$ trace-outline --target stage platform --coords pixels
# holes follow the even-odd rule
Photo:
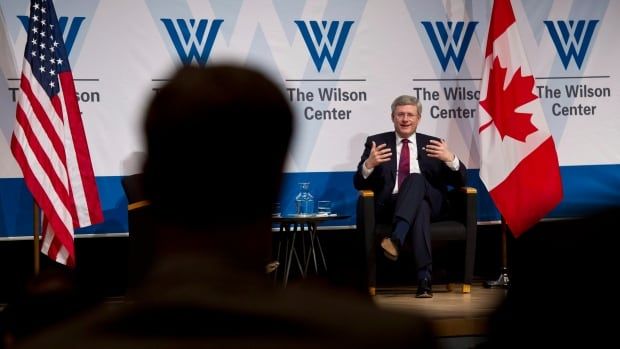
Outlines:
[[[472,284],[471,293],[463,294],[458,287],[450,291],[447,284],[433,285],[434,297],[429,299],[414,298],[416,286],[394,286],[378,288],[377,293],[373,298],[378,306],[388,309],[426,315],[432,321],[436,334],[440,338],[440,342],[450,341],[448,338],[462,342],[466,341],[479,342],[483,341],[487,333],[489,316],[503,300],[507,291],[503,289],[494,289],[484,288],[481,282]]]

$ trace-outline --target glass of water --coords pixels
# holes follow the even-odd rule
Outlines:
[[[317,207],[318,215],[327,215],[331,214],[331,201],[327,200],[319,200],[318,203]]]

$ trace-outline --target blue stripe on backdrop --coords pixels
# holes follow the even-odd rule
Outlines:
[[[33,228],[33,200],[29,191],[28,191],[22,178],[4,178],[0,180],[0,237],[17,236],[32,236]]]
[[[613,164],[611,165],[583,166],[577,166],[561,167],[561,171],[564,191],[564,199],[556,209],[550,213],[549,217],[579,217],[594,214],[610,207],[620,207],[620,164]]]
[[[557,208],[550,213],[548,217],[555,218],[585,216],[613,206],[620,206],[620,164],[612,165],[570,166],[561,167],[564,190],[564,199]],[[316,172],[312,173],[287,173],[284,178],[283,189],[280,202],[283,215],[295,211],[295,197],[299,190],[298,183],[306,181],[310,182],[310,191],[314,195],[315,205],[318,200],[332,200],[333,212],[352,216],[346,220],[332,221],[331,225],[346,226],[355,225],[355,205],[357,194],[352,185],[353,172]],[[32,235],[32,199],[21,178],[0,179],[0,238],[9,237],[24,237]],[[105,217],[105,223],[78,230],[78,234],[127,233],[127,201],[121,185],[121,177],[116,176],[96,177]],[[478,218],[479,222],[500,220],[500,216],[480,180],[477,170],[469,170],[470,186],[478,188]],[[248,182],[248,191],[252,185]]]
[[[562,177],[564,196],[562,202],[546,217],[556,218],[581,217],[591,215],[606,209],[620,206],[620,164],[610,165],[566,166],[560,168]],[[500,220],[500,216],[479,177],[479,170],[469,170],[468,174],[470,185],[478,189],[478,221],[484,221]]]
[[[315,197],[315,205],[317,200],[332,200],[333,210],[336,213],[353,216],[348,220],[328,222],[328,223],[342,225],[355,225],[355,208],[357,197],[357,192],[353,187],[353,178],[354,172],[320,172],[316,173],[290,173],[286,174],[283,186],[283,192],[281,196],[281,205],[283,214],[295,213],[295,197],[299,191],[299,182],[311,182],[310,191]],[[468,170],[469,185],[478,189],[478,221],[488,221],[499,220],[500,216],[478,176],[478,169],[474,170]]]
[[[620,206],[620,165],[566,166],[561,167],[564,192],[564,197],[561,203],[549,214],[548,218],[580,217],[592,214],[613,206]],[[311,181],[311,191],[315,196],[315,200],[331,200],[335,207],[335,212],[354,216],[356,192],[352,186],[352,180],[353,172],[324,172],[320,173],[295,173],[286,175],[281,202],[283,213],[293,213],[295,209],[294,204],[294,198],[298,190],[298,182]],[[478,222],[500,221],[500,215],[480,179],[478,169],[468,170],[468,184],[478,190]],[[349,221],[333,222],[335,224],[349,225],[356,224],[353,216]]]
[[[33,201],[22,178],[2,178],[0,182],[0,238],[11,237],[27,237],[33,235]],[[96,178],[105,219],[103,223],[77,230],[77,234],[95,234],[127,232],[127,201],[121,185],[121,177],[117,176]]]

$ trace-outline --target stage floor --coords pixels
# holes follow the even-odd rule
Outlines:
[[[470,294],[463,294],[458,287],[450,292],[445,284],[433,285],[434,298],[420,299],[414,297],[416,286],[377,288],[377,293],[374,300],[378,306],[389,309],[426,315],[431,320],[439,337],[472,336],[484,336],[487,332],[487,322],[489,316],[503,300],[507,291],[503,289],[488,289],[483,287],[481,283],[473,283]]]

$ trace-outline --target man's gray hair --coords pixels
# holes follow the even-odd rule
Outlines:
[[[391,105],[391,109],[392,115],[394,114],[394,110],[395,110],[397,106],[409,105],[413,105],[417,107],[417,111],[419,116],[423,115],[422,114],[422,105],[418,98],[408,95],[403,95],[399,96],[393,101]]]

